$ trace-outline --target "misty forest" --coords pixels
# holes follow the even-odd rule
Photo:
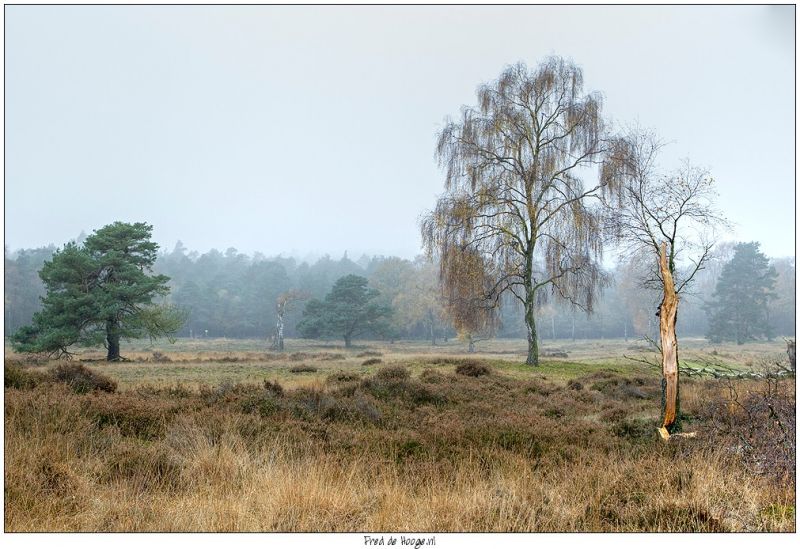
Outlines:
[[[713,532],[795,530],[795,257],[769,257],[757,239],[730,238],[734,220],[718,204],[725,184],[700,159],[667,161],[675,137],[610,117],[576,61],[556,55],[497,68],[497,77],[478,85],[473,103],[453,108],[436,133],[433,154],[442,174],[435,198],[416,220],[421,247],[416,258],[346,252],[301,256],[242,253],[235,248],[195,250],[154,240],[157,228],[146,216],[90,227],[56,245],[5,250],[5,531]]]

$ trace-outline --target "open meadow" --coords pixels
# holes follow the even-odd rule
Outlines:
[[[634,360],[649,353],[643,343],[630,340],[544,341],[541,367],[524,366],[526,343],[521,340],[481,341],[475,354],[466,354],[464,342],[452,341],[433,347],[425,342],[359,342],[352,348],[304,340],[287,340],[285,353],[270,352],[264,340],[179,339],[175,344],[135,342],[122,348],[126,362],[105,363],[104,350],[82,351],[71,361],[35,361],[5,349],[5,531],[482,531],[521,532],[692,531],[795,531],[794,380],[681,378],[683,430],[697,435],[663,442],[657,434],[661,395],[659,370]],[[736,371],[755,371],[786,356],[784,341],[719,346],[687,338],[681,340],[681,363],[698,366],[710,363]]]

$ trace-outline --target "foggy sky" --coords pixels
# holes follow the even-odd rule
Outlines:
[[[442,191],[443,175],[433,156],[436,133],[447,115],[456,116],[462,104],[474,104],[477,85],[496,78],[505,65],[522,60],[532,67],[551,53],[571,58],[584,69],[585,90],[604,93],[606,114],[617,124],[637,121],[672,142],[662,157],[666,166],[686,157],[710,169],[719,187],[719,205],[737,227],[733,239],[762,242],[762,251],[771,256],[794,255],[794,95],[794,7],[712,6],[229,6],[6,6],[5,244],[11,249],[58,244],[117,220],[153,223],[155,240],[169,251],[179,239],[191,250],[234,247],[245,253],[305,255],[309,253],[392,254],[411,258],[421,250],[417,221]]]

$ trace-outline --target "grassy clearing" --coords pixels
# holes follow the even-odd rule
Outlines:
[[[663,445],[655,433],[660,396],[658,376],[646,369],[572,360],[549,359],[535,372],[503,353],[457,356],[455,345],[420,352],[409,346],[372,345],[351,350],[305,346],[280,356],[249,350],[162,348],[162,362],[144,362],[154,351],[142,349],[140,360],[121,364],[85,363],[118,383],[118,392],[82,391],[48,377],[46,365],[21,366],[10,359],[14,387],[5,389],[5,526],[7,531],[783,531],[795,530],[793,482],[753,472],[734,450],[737,441],[717,432],[710,403],[723,403],[727,388],[718,382],[687,380],[681,391],[688,427],[700,436]],[[736,386],[745,393],[755,382],[739,381]],[[382,363],[362,365],[374,357]]]
[[[642,341],[604,340],[545,340],[542,346],[542,364],[534,371],[524,363],[527,343],[523,340],[493,340],[480,343],[476,354],[465,355],[465,343],[455,340],[440,342],[435,346],[420,341],[384,342],[361,342],[353,348],[307,340],[288,340],[286,353],[270,352],[266,341],[215,339],[178,339],[175,344],[134,341],[124,347],[123,354],[129,361],[113,364],[105,363],[103,350],[79,350],[75,359],[95,366],[115,379],[124,391],[145,383],[164,387],[181,384],[194,389],[226,382],[258,383],[267,377],[293,388],[324,379],[333,371],[344,369],[367,374],[386,364],[401,363],[417,375],[434,360],[467,356],[481,359],[498,371],[515,378],[525,379],[533,375],[540,375],[556,380],[564,381],[602,369],[619,373],[658,374],[656,370],[628,358],[653,357]],[[713,346],[705,340],[687,338],[680,341],[681,361],[688,365],[700,366],[709,362],[740,370],[755,369],[764,357],[785,356],[785,345],[782,341],[750,343],[742,346],[733,345]],[[291,372],[303,367],[316,368],[317,372]],[[22,359],[6,348],[6,358]],[[549,355],[566,353],[568,357],[549,357]],[[46,362],[37,367],[43,370],[50,364]],[[382,361],[375,364],[363,364],[374,360]]]

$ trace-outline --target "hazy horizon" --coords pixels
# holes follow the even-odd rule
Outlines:
[[[10,250],[62,244],[84,230],[88,233],[114,221],[146,221],[154,226],[154,240],[169,252],[178,240],[197,252],[233,247],[245,254],[337,256],[392,255],[411,259],[421,253],[418,220],[442,192],[444,178],[434,159],[435,132],[464,105],[474,104],[476,86],[496,78],[505,65],[524,60],[531,68],[551,53],[573,59],[584,71],[585,89],[604,93],[606,115],[618,126],[634,123],[653,128],[670,144],[662,158],[665,168],[686,157],[712,171],[719,188],[718,206],[736,227],[721,240],[758,241],[769,257],[795,256],[794,6],[13,6],[5,7],[6,102],[5,243]]]

